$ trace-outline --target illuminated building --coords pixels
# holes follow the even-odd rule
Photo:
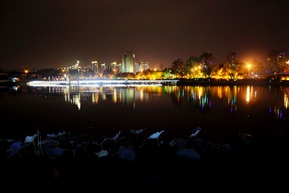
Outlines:
[[[135,55],[130,51],[126,51],[123,56],[122,60],[122,64],[120,69],[122,73],[134,73],[134,67]]]
[[[91,70],[95,72],[98,72],[99,68],[98,66],[98,62],[96,61],[92,61],[91,64]]]
[[[141,72],[139,71],[144,71],[149,69],[149,63],[147,62],[139,61],[135,61],[134,66],[134,73]]]

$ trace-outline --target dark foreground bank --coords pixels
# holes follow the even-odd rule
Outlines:
[[[30,192],[65,192],[78,190],[82,192],[108,190],[134,192],[145,191],[160,192],[175,190],[179,191],[186,190],[195,190],[199,187],[203,190],[229,190],[232,185],[235,190],[240,189],[254,188],[261,190],[272,187],[276,190],[284,188],[286,179],[288,179],[289,165],[288,151],[289,143],[289,134],[262,136],[253,136],[249,134],[243,133],[228,141],[218,140],[206,140],[199,137],[195,130],[190,136],[177,137],[170,133],[160,132],[152,134],[140,133],[136,132],[118,133],[114,137],[96,138],[90,135],[77,135],[69,133],[60,133],[55,135],[37,136],[30,136],[20,143],[18,139],[1,139],[1,187],[14,191],[26,189]]]

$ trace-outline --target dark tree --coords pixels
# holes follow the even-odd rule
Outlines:
[[[239,71],[240,61],[239,63],[239,58],[237,56],[236,52],[230,52],[228,55],[226,60],[223,66],[223,70],[228,74],[231,79],[236,78],[237,75]]]
[[[200,56],[202,68],[202,72],[204,73],[205,77],[210,77],[212,72],[213,67],[213,63],[215,58],[214,58],[212,53],[202,52],[204,53]]]
[[[268,61],[270,65],[271,69],[271,75],[275,77],[276,80],[278,78],[276,77],[280,74],[284,73],[285,70],[288,65],[286,62],[286,57],[285,52],[283,52],[279,50],[274,49],[274,50],[270,51],[272,52],[268,55]]]

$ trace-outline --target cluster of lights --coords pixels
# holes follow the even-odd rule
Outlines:
[[[163,83],[169,83],[174,82],[174,84],[176,84],[178,80],[81,80],[67,81],[69,80],[63,81],[40,81],[36,80],[38,81],[31,81],[27,83],[27,85],[32,86],[93,86],[97,87],[104,86],[162,86]]]

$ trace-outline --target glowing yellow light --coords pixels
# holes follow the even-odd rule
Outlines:
[[[251,67],[251,64],[248,64],[247,67],[249,71]]]

